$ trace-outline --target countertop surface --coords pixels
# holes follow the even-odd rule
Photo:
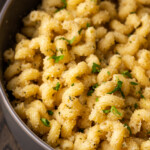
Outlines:
[[[9,130],[5,121],[1,108],[1,105],[0,107],[0,150],[21,150],[21,149],[15,140],[13,136]]]

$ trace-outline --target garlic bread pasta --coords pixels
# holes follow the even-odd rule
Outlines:
[[[41,5],[38,6],[37,10],[32,10],[23,20],[23,28],[16,35],[16,43],[14,47],[6,50],[3,55],[6,66],[4,73],[6,88],[10,96],[12,105],[17,113],[28,126],[41,138],[52,147],[57,150],[150,150],[150,43],[150,0],[48,0],[42,0]]]

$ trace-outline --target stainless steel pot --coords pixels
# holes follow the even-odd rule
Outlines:
[[[21,25],[21,18],[26,15],[40,3],[40,0],[1,0],[0,2],[1,8],[3,3],[5,3],[0,15],[0,103],[7,123],[9,127],[9,128],[18,142],[21,146],[23,150],[51,150],[53,149],[49,146],[33,133],[19,117],[16,113],[12,107],[10,103],[4,86],[3,71],[4,67],[3,58],[3,51],[8,48],[13,46],[13,44],[15,37],[15,33],[20,29]]]

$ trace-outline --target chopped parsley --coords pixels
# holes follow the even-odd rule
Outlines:
[[[138,91],[138,95],[139,93],[141,98],[145,98],[142,93],[142,91]]]
[[[93,94],[95,90],[98,86],[97,82],[95,85],[91,86],[87,94],[87,96],[92,96],[92,92]]]
[[[115,114],[116,115],[122,116],[122,114],[117,110],[115,106],[112,106],[111,108],[111,112]]]
[[[117,109],[115,106],[111,106],[111,108],[107,110],[103,110],[103,113],[107,114],[111,112],[116,115],[118,116],[122,116],[122,115]]]
[[[73,84],[70,86],[74,86],[74,82]]]
[[[52,116],[53,115],[53,111],[49,110],[48,111],[47,110],[48,114]]]
[[[91,26],[90,23],[87,23],[86,26],[87,28]]]
[[[135,14],[137,12],[130,12],[130,14]]]
[[[136,82],[130,82],[131,85],[138,85],[138,83]]]
[[[110,113],[110,110],[103,110],[103,113],[107,114]]]
[[[81,33],[83,29],[82,27],[78,32],[78,34],[82,34]]]
[[[92,68],[92,73],[99,73],[101,68],[101,66],[95,63],[93,63]]]
[[[124,99],[125,96],[121,89],[122,87],[123,82],[119,80],[118,79],[117,86],[114,88],[115,89],[110,92],[106,94],[111,94],[116,92],[119,91]]]
[[[97,103],[99,100],[97,96],[96,101]]]
[[[148,131],[147,134],[150,135],[150,131]]]
[[[69,100],[73,101],[72,100],[71,95],[70,97],[69,95]]]
[[[123,73],[122,71],[122,75],[125,77],[127,77],[132,78],[132,76],[130,72],[128,71],[124,71]]]
[[[135,110],[136,109],[138,108],[138,104],[136,102],[134,105]]]
[[[80,77],[78,76],[76,76],[76,79],[80,79]]]
[[[57,9],[56,12],[60,12],[59,11],[66,8],[67,7],[67,3],[66,0],[61,0],[62,4],[63,2],[63,7]]]
[[[63,37],[60,37],[59,40],[64,40],[68,42],[69,45],[70,43],[70,45],[74,43],[72,42],[74,42],[76,37],[75,36],[70,40],[69,40]]]
[[[129,37],[133,34],[128,34],[128,38]]]
[[[83,29],[82,27],[78,32],[79,36],[80,35]],[[91,26],[90,23],[87,23],[86,25],[86,29],[87,28]]]
[[[127,124],[124,124],[124,128],[125,127],[129,130],[130,136],[132,134],[131,129]]]
[[[58,91],[60,87],[60,83],[58,81],[55,88],[54,86],[53,89],[57,91]]]
[[[59,55],[61,56],[52,55],[54,56],[50,57],[50,59],[54,59],[54,62],[57,63],[64,58],[64,55]]]
[[[61,48],[58,49],[56,49],[56,51],[60,51],[62,55],[64,50]]]
[[[54,53],[55,55],[55,51],[51,49],[46,50],[49,52],[50,51]]]
[[[69,39],[69,43],[70,45],[74,43],[72,42],[74,42],[76,37],[74,36],[70,41]]]
[[[43,124],[48,127],[50,127],[50,123],[46,118],[42,118],[40,119]]]
[[[110,73],[111,72],[107,71],[107,74],[110,75]]]

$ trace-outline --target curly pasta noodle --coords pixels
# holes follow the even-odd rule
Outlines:
[[[20,33],[16,33],[16,44],[14,48],[7,49],[4,53],[4,60],[7,64],[4,74],[6,82],[6,89],[12,93],[12,104],[16,112],[31,129],[46,142],[51,146],[57,150],[150,150],[150,52],[150,0],[120,0],[117,2],[113,0],[43,0],[38,9],[30,12],[23,20],[24,25]]]

